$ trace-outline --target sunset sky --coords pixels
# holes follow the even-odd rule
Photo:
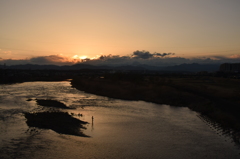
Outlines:
[[[146,50],[150,52],[167,53],[176,53],[170,56],[189,58],[212,57],[210,58],[223,57],[240,58],[240,0],[0,0],[0,60],[7,59],[27,59],[42,56],[58,56],[76,59],[93,58],[97,58],[102,55],[109,55],[130,56],[135,50]]]

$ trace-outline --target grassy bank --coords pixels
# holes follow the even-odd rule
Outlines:
[[[134,75],[115,74],[103,76],[105,78],[93,77],[84,77],[74,78],[71,83],[73,87],[87,92],[119,99],[136,100],[142,100],[162,104],[168,104],[174,106],[186,106],[193,110],[198,112],[218,122],[222,126],[226,128],[233,128],[239,131],[240,129],[240,118],[239,114],[240,110],[240,80],[211,77],[201,76],[168,76],[170,77],[162,76],[150,76]]]

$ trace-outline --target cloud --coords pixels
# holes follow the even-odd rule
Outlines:
[[[129,65],[146,64],[150,65],[154,64],[152,62],[157,60],[158,62],[161,61],[166,58],[170,56],[168,55],[176,55],[173,53],[151,53],[148,51],[144,51],[146,50],[141,51],[137,50],[138,51],[134,51],[131,55],[127,56],[111,55],[103,55],[96,59],[93,59],[85,62],[85,63],[95,65],[116,65],[114,66],[123,65]]]
[[[5,55],[11,55],[12,53],[12,51],[0,49],[0,54]]]
[[[60,55],[50,55],[48,56],[42,56],[34,57],[27,59],[17,59],[19,60],[13,59],[1,59],[0,57],[0,63],[2,64],[6,63],[8,65],[12,65],[27,64],[31,64],[48,65],[73,65],[75,63],[80,62],[80,60],[74,59]]]
[[[59,55],[49,55],[51,56],[46,56],[34,57],[28,60],[32,63],[37,64],[44,64],[44,65],[48,64],[63,65],[68,65],[73,64],[73,60],[70,60],[69,58]]]
[[[169,55],[174,55],[174,53],[164,53],[160,54],[162,53],[158,53],[154,52],[156,53],[151,53],[147,51],[143,50],[143,51],[136,50],[138,51],[134,51],[132,57],[136,58],[147,59],[155,57],[163,57]]]
[[[228,56],[215,56],[203,57],[189,58],[179,57],[174,54],[176,53],[151,53],[147,51],[137,51],[139,50],[135,51],[130,55],[129,56],[109,55],[103,55],[101,56],[97,59],[87,61],[84,63],[95,65],[112,65],[116,66],[121,65],[138,65],[143,64],[155,66],[170,66],[177,65],[185,63],[191,63],[208,64],[212,64],[231,63],[235,63],[239,62],[240,58],[239,54]]]
[[[177,65],[185,63],[189,63],[210,64],[233,63],[239,63],[240,59],[240,54],[238,54],[227,56],[220,56],[202,57],[198,57],[190,59],[189,58],[179,57],[177,56],[173,53],[151,53],[148,51],[137,51],[139,50],[135,51],[130,55],[129,56],[111,55],[103,55],[97,58],[93,59],[85,58],[87,59],[82,59],[78,58],[76,59],[61,55],[38,56],[27,59],[13,60],[15,59],[2,59],[0,56],[0,64],[4,64],[5,62],[7,65],[28,64],[51,65],[72,65],[78,63],[82,63],[94,65],[108,65],[112,66],[129,65],[140,65],[142,64],[156,66],[170,66]]]
[[[235,59],[240,59],[240,54],[235,54],[233,55],[232,55],[228,58]]]

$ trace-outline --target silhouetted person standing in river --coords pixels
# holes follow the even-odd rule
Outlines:
[[[92,127],[91,131],[95,130],[94,129],[93,124],[94,117],[92,115]]]

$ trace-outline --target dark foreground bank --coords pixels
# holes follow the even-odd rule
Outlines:
[[[200,76],[202,77],[194,76],[152,76],[134,75],[114,74],[112,75],[107,75],[103,77],[82,77],[74,78],[71,82],[72,86],[80,90],[95,94],[114,98],[130,100],[142,100],[162,104],[168,104],[174,106],[186,106],[193,110],[198,112],[216,122],[223,127],[227,129],[233,129],[240,132],[240,118],[239,114],[240,110],[240,80],[236,79],[230,79],[214,77]]]

